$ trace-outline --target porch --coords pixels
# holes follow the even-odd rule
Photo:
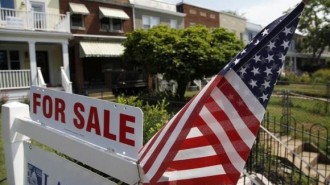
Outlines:
[[[0,70],[0,99],[3,100],[23,100],[28,97],[29,88],[30,88],[32,84],[31,77],[31,70],[27,69],[23,70]],[[61,90],[70,93],[72,93],[72,84],[68,77],[67,76],[63,67],[61,67],[61,86],[49,87],[58,90]],[[38,67],[37,70],[36,84],[33,84],[40,87],[48,87],[45,81],[40,67]]]
[[[29,30],[34,31],[42,31],[63,32],[70,33],[70,13],[64,14],[53,14],[41,12],[28,11],[4,8],[0,8],[0,28],[3,29]]]

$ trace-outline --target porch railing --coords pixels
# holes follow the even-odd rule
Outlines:
[[[0,8],[0,28],[16,29],[29,30],[54,31],[59,32],[65,32],[70,33],[70,13],[64,14],[52,14],[40,12],[28,11],[15,10],[15,9]]]
[[[37,69],[37,84],[39,87],[43,87],[46,88],[47,86],[47,85],[44,80],[41,70],[41,69],[39,66]]]
[[[31,84],[31,74],[30,70],[0,70],[0,89],[6,89],[25,88],[29,88]]]
[[[61,71],[62,87],[64,88],[65,92],[70,93],[72,93],[72,83],[67,76],[65,72],[64,67],[61,67]]]

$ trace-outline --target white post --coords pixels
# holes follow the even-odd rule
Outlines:
[[[28,42],[29,46],[29,54],[30,62],[31,78],[31,82],[33,86],[37,85],[37,67],[36,54],[35,43],[34,41],[30,41]]]
[[[70,77],[69,62],[68,46],[68,43],[66,42],[62,42],[62,50],[63,60],[63,64],[64,70],[67,76],[69,81],[70,81]]]
[[[24,184],[24,152],[23,141],[28,140],[29,138],[20,134],[16,132],[15,126],[15,122],[17,117],[29,117],[29,106],[18,102],[12,102],[6,104],[2,106],[2,134],[3,138],[5,155],[5,159],[7,174],[7,181],[9,185],[20,185]]]

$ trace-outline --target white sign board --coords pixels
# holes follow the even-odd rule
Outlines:
[[[52,128],[56,129],[83,140],[121,155],[137,160],[138,152],[141,149],[143,140],[143,114],[140,108],[124,105],[102,100],[91,98],[84,96],[73,94],[37,87],[31,87],[30,94],[30,115],[33,120]]]
[[[24,155],[25,159],[24,168],[24,184],[27,185],[115,185],[115,183],[93,172],[78,165],[55,154],[42,150],[36,146],[29,144],[31,143],[24,142]]]

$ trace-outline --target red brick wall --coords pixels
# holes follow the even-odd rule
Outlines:
[[[191,24],[192,23],[204,25],[207,27],[211,28],[214,27],[218,27],[220,26],[219,17],[219,12],[203,8],[186,4],[182,3],[184,4],[179,4],[177,7],[178,12],[181,12],[186,14],[185,21],[185,27],[189,27]],[[194,14],[192,14],[191,10],[194,10],[192,11],[196,13]],[[201,14],[205,13],[205,16],[202,16]],[[213,17],[215,18],[211,18],[211,15],[215,16]]]
[[[83,0],[60,0],[60,12],[63,14],[70,11],[69,8],[69,2],[78,3],[84,4],[88,9],[90,13],[90,14],[85,16],[85,30],[81,30],[71,29],[71,33],[76,34],[86,34],[101,35],[122,36],[127,32],[129,32],[133,30],[133,19],[132,8],[113,4],[110,4],[98,2],[94,2]],[[131,18],[128,20],[123,21],[123,28],[124,33],[120,33],[110,32],[100,32],[99,6],[100,7],[105,7],[110,8],[121,9],[126,12],[126,14]]]

